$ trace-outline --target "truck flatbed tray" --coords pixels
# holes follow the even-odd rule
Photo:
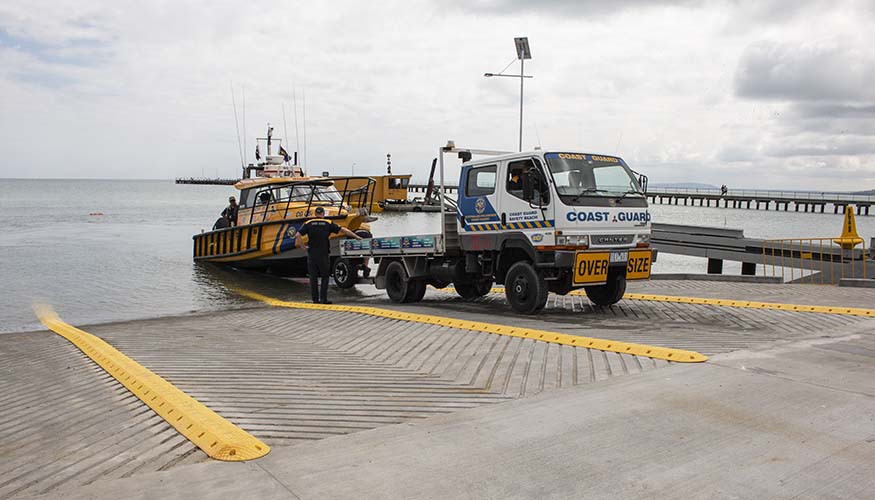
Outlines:
[[[418,235],[371,238],[359,240],[346,239],[341,242],[340,251],[342,256],[347,257],[381,256],[390,255],[428,255],[444,252],[440,234],[429,234],[427,235]]]

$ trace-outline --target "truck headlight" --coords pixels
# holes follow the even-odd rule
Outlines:
[[[560,246],[589,246],[589,235],[561,235],[556,237],[556,244]]]
[[[637,234],[635,238],[635,243],[636,245],[640,244],[647,245],[650,243],[650,234]]]

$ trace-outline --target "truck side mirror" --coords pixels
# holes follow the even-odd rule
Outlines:
[[[536,179],[534,174],[531,170],[526,172],[521,175],[522,179],[523,200],[530,201],[534,200],[534,192]]]

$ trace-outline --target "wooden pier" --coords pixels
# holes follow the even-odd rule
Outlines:
[[[845,213],[847,206],[852,205],[856,206],[856,215],[870,215],[870,207],[875,204],[875,196],[837,193],[753,190],[729,190],[726,194],[722,194],[719,189],[679,189],[648,189],[647,196],[651,203],[691,206],[718,207],[724,208],[787,211],[792,207],[795,212],[825,213],[830,205],[834,214]]]

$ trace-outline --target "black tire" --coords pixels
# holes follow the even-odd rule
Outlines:
[[[506,297],[514,311],[523,314],[534,314],[545,307],[548,295],[548,288],[544,278],[528,261],[520,261],[512,265],[506,274],[505,283]]]
[[[386,280],[386,291],[391,300],[397,303],[406,303],[415,302],[421,300],[425,294],[426,284],[423,279],[416,279],[410,278],[403,264],[399,261],[394,261],[388,265],[385,276]]]
[[[371,232],[367,230],[363,229],[358,229],[354,231],[354,233],[362,238],[366,239],[371,238],[373,237]]]
[[[422,300],[426,292],[427,286],[426,280],[419,278],[410,280],[408,285],[409,289],[409,296],[407,302],[418,302]]]
[[[490,292],[493,282],[489,279],[479,279],[479,280],[454,283],[454,287],[458,295],[464,299],[467,300],[475,299],[486,295]]]
[[[406,302],[408,291],[408,287],[409,277],[403,264],[398,261],[394,261],[387,266],[385,275],[386,283],[386,290],[387,294],[391,300],[397,303],[401,303]]]
[[[349,259],[339,258],[335,260],[332,270],[332,273],[335,284],[342,289],[348,289],[353,287],[357,284],[358,278],[357,273],[358,269],[358,265],[352,262]]]
[[[603,285],[585,287],[586,294],[590,301],[597,305],[604,306],[609,306],[618,302],[624,295],[626,288],[626,280],[624,274],[609,274],[607,282]]]

